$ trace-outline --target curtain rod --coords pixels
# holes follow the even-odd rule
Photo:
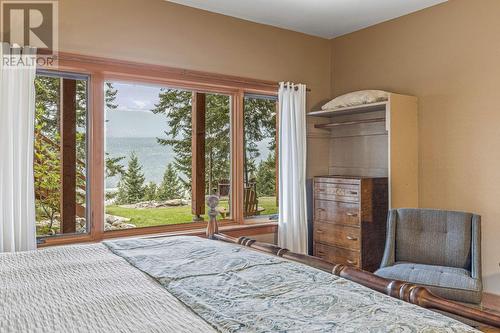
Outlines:
[[[311,89],[310,88],[306,88],[306,89],[307,92],[311,92]],[[287,85],[285,85],[284,88],[288,88],[286,89],[291,88]],[[298,89],[297,85],[294,89],[294,90],[298,90]]]

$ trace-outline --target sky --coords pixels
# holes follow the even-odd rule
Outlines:
[[[113,87],[118,91],[115,102],[119,107],[106,113],[106,136],[107,140],[106,151],[112,157],[130,156],[131,151],[136,153],[142,165],[147,181],[161,182],[164,168],[175,157],[171,148],[162,146],[157,143],[156,138],[166,138],[165,131],[168,127],[166,115],[162,114],[155,114],[151,111],[159,101],[160,86],[113,82]],[[268,147],[271,140],[263,140],[257,144],[262,155],[257,160],[266,159],[269,153]],[[115,178],[108,178],[106,184],[108,188],[116,188],[118,180],[116,176]],[[125,159],[121,162],[125,166],[129,159]]]
[[[162,87],[155,85],[140,84],[117,82],[113,82],[113,87],[118,91],[115,102],[118,106],[117,109],[110,111],[106,113],[106,138],[166,138],[165,130],[168,129],[167,118],[164,114],[155,114],[151,111],[159,101],[159,94]],[[267,158],[268,152],[269,139],[257,143],[262,154],[261,158]]]
[[[159,100],[159,93],[161,87],[152,85],[121,83],[117,83],[113,82],[113,87],[118,90],[117,97],[115,102],[118,106],[118,108],[106,114],[107,123],[106,130],[106,137],[165,137],[164,132],[167,126],[165,115],[154,115],[151,111]]]

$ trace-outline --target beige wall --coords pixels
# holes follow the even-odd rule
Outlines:
[[[332,40],[332,95],[368,88],[380,89],[417,96],[419,100],[420,192],[419,198],[420,206],[470,211],[481,214],[483,218],[483,266],[484,280],[488,291],[500,294],[500,110],[498,98],[500,90],[500,0],[451,0],[444,4]]]
[[[287,80],[304,83],[312,90],[308,95],[308,110],[330,96],[330,44],[328,40],[233,18],[171,3],[163,0],[60,0],[60,47],[61,51],[129,60],[252,78],[277,81]],[[325,155],[312,138],[309,143],[310,160],[309,174],[317,174],[325,171],[317,169],[315,159]]]

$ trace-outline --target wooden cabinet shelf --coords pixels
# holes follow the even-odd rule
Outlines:
[[[342,126],[353,125],[368,123],[385,122],[385,117],[383,118],[378,118],[364,119],[358,120],[344,121],[331,123],[321,124],[317,124],[316,123],[315,128],[324,128],[329,129],[334,128],[338,126]]]
[[[377,102],[379,103],[365,104],[356,106],[340,108],[315,111],[308,113],[308,116],[325,117],[329,118],[333,116],[346,115],[350,115],[369,112],[380,111],[385,111],[385,110],[389,102]]]

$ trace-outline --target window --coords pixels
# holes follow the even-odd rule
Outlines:
[[[276,220],[278,211],[277,182],[277,135],[276,98],[267,96],[246,95],[244,101],[244,214],[245,218],[266,218],[269,220]]]
[[[51,245],[110,238],[206,228],[208,218],[205,203],[206,195],[217,194],[220,198],[218,218],[224,226],[235,226],[253,218],[253,223],[275,220],[278,209],[276,170],[276,97],[276,84],[235,77],[89,57],[60,53],[59,58],[59,71],[41,70],[36,80],[37,89],[36,104],[37,111],[35,153],[37,228],[41,243]],[[276,224],[250,223],[255,231],[272,232]]]
[[[35,180],[36,224],[37,236],[42,237],[53,236],[65,234],[84,234],[89,232],[89,222],[87,216],[87,194],[88,190],[87,181],[87,113],[88,78],[86,76],[58,73],[39,72],[35,81],[36,91],[34,169]]]
[[[217,193],[222,197],[220,210],[221,218],[229,219],[231,215],[230,198],[231,191],[230,172],[231,174],[230,96],[211,93],[196,93],[186,90],[141,84],[109,81],[105,83],[105,110],[106,114],[105,159],[106,170],[105,191],[105,231],[149,227],[187,223],[206,220],[205,195]],[[192,137],[194,128],[196,136]]]

